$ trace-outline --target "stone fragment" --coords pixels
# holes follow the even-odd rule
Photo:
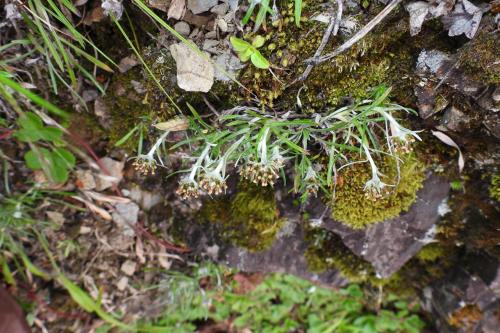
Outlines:
[[[96,183],[93,175],[91,171],[89,170],[78,170],[75,172],[76,176],[76,182],[75,184],[79,189],[84,190],[92,190],[96,188]]]
[[[455,106],[450,106],[445,112],[441,120],[441,125],[452,131],[459,132],[464,129],[467,124],[471,119],[463,112]]]
[[[215,79],[221,81],[225,81],[227,82],[232,81],[230,77],[227,76],[224,72],[219,69],[222,68],[225,72],[229,74],[233,77],[235,77],[238,70],[242,69],[246,65],[241,62],[239,58],[231,53],[226,52],[218,56],[214,59],[218,65],[215,69]]]
[[[124,162],[114,160],[108,157],[103,157],[105,158],[100,159],[100,164],[104,169],[101,174],[97,175],[96,180],[96,191],[102,191],[114,185],[112,184],[117,184],[123,179],[123,174]]]
[[[135,273],[137,264],[133,261],[131,260],[127,260],[122,264],[121,268],[120,268],[122,272],[129,276],[131,276]]]
[[[229,9],[229,5],[226,3],[221,3],[213,7],[210,11],[213,13],[219,15],[217,16],[222,16],[226,14]]]
[[[65,220],[64,216],[62,213],[54,211],[47,211],[46,214],[48,219],[52,222],[59,226],[61,226],[64,224]]]
[[[152,192],[143,190],[137,186],[131,189],[129,195],[128,193],[129,198],[138,203],[143,210],[148,211],[153,207],[160,203],[163,199],[161,195],[157,192]]]
[[[125,290],[125,289],[128,285],[128,277],[124,276],[125,277],[121,277],[119,281],[118,281],[116,285],[117,289],[121,291]]]
[[[131,69],[132,68],[138,65],[139,63],[135,56],[128,56],[123,58],[122,58],[119,63],[118,66],[120,73],[124,73]]]
[[[187,22],[179,21],[174,25],[174,29],[180,34],[185,37],[189,36],[191,30],[189,24],[185,23]]]
[[[181,19],[184,15],[186,8],[185,0],[172,0],[167,15],[169,19],[172,18],[177,20]]]
[[[139,208],[137,204],[133,202],[127,203],[119,203],[115,205],[115,211],[112,215],[113,220],[119,227],[123,232],[124,235],[129,236],[134,236],[135,232],[134,228],[138,220]]]
[[[159,10],[165,12],[167,12],[169,8],[169,4],[170,0],[148,0],[148,6]]]
[[[218,0],[188,0],[187,7],[193,14],[199,14],[208,11],[218,3]]]
[[[212,86],[214,81],[214,69],[212,65],[209,61],[192,50],[189,47],[182,43],[170,45],[171,53],[176,62],[177,68],[177,83],[180,88],[187,91],[193,91],[208,92]]]

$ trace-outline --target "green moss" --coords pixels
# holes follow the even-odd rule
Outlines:
[[[500,54],[500,45],[498,42],[497,32],[487,26],[483,26],[477,35],[459,51],[460,66],[470,75],[477,80],[489,84],[500,84],[500,66],[498,63],[498,54]]]
[[[356,164],[342,170],[340,175],[341,181],[337,187],[335,197],[332,201],[332,216],[337,220],[353,228],[357,229],[398,216],[402,211],[406,211],[416,199],[416,192],[422,185],[424,174],[422,164],[412,153],[401,156],[400,168],[400,182],[393,187],[385,186],[386,191],[379,198],[370,198],[364,190],[365,183],[371,178],[371,170],[368,163]],[[382,182],[392,185],[398,177],[397,164],[395,158],[385,157],[378,164]]]
[[[416,257],[420,260],[426,262],[424,261],[428,261],[432,262],[435,261],[439,258],[443,257],[445,253],[445,249],[438,243],[432,243],[425,246],[417,253]]]
[[[500,174],[494,174],[491,179],[491,183],[489,187],[489,191],[490,197],[496,200],[496,201],[500,201]]]
[[[234,244],[245,248],[252,252],[256,252],[264,250],[272,244],[278,232],[284,224],[285,219],[279,217],[279,211],[277,208],[273,188],[265,188],[244,182],[239,184],[237,193],[232,200],[209,200],[204,206],[202,210],[202,215],[208,222],[217,223],[222,227],[222,237],[226,240]]]

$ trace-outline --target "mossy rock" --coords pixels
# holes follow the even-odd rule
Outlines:
[[[360,229],[368,226],[397,216],[402,212],[407,211],[416,198],[417,190],[421,188],[425,176],[422,164],[413,153],[400,156],[401,160],[399,164],[399,182],[395,184],[398,179],[398,166],[395,158],[387,156],[381,159],[377,164],[382,175],[381,179],[384,183],[395,186],[387,186],[380,197],[374,198],[368,195],[364,190],[364,186],[371,177],[371,170],[368,163],[356,164],[342,170],[339,177],[340,181],[335,192],[335,196],[332,200],[332,218],[355,229]]]
[[[498,34],[493,25],[488,26],[483,26],[477,35],[459,51],[459,66],[464,69],[464,71],[475,79],[489,85],[500,84],[500,66],[498,63],[498,56],[500,53],[500,43],[498,43]]]
[[[306,227],[306,240],[309,244],[305,254],[309,269],[314,272],[320,273],[330,269],[338,270],[343,277],[347,279],[352,283],[368,283],[375,286],[397,285],[400,277],[397,273],[389,278],[383,279],[378,278],[371,264],[363,259],[357,256],[344,244],[339,236],[331,232],[324,229]]]
[[[212,223],[217,223],[221,226],[222,232],[222,238],[231,243],[245,248],[252,252],[257,252],[262,251],[271,246],[275,239],[278,232],[284,224],[285,220],[279,216],[273,189],[257,186],[253,184],[243,182],[238,185],[237,194],[230,200],[225,199],[217,200],[210,200],[204,204],[202,211],[202,217],[206,220]]]

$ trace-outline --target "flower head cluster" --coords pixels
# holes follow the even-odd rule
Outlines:
[[[200,188],[206,191],[210,195],[219,195],[226,192],[227,186],[225,179],[219,174],[211,173],[204,173],[200,178],[199,184]]]
[[[157,167],[156,160],[148,155],[147,155],[142,154],[137,156],[132,164],[135,170],[139,172],[140,174],[145,175],[150,175],[148,174],[154,175],[156,171]]]
[[[189,177],[184,177],[179,183],[179,185],[176,191],[176,194],[180,196],[183,200],[191,198],[198,198],[199,196],[200,191],[199,186],[197,182],[189,179]]]
[[[254,162],[252,161],[248,162],[246,166],[242,167],[240,171],[240,175],[244,178],[254,183],[265,187],[268,185],[273,186],[275,182],[279,176],[279,172],[284,166],[284,159],[281,155],[279,151],[278,147],[274,147],[271,158],[267,159],[265,154],[261,158],[260,162]]]
[[[315,169],[314,171],[314,168],[310,166],[307,171],[304,181],[306,185],[306,191],[309,195],[313,195],[316,196],[319,189],[319,183],[317,173]]]

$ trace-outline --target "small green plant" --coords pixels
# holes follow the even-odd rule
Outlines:
[[[315,285],[305,280],[287,274],[272,274],[266,278],[251,291],[247,293],[236,292],[238,285],[221,287],[216,279],[213,284],[220,287],[205,290],[202,297],[189,297],[190,303],[183,310],[168,311],[158,322],[178,332],[194,332],[198,329],[194,323],[210,319],[216,322],[224,322],[228,320],[239,330],[247,329],[253,332],[267,332],[280,333],[301,331],[315,333],[355,333],[376,332],[380,333],[399,332],[418,333],[423,329],[424,323],[416,314],[419,310],[418,306],[407,302],[393,295],[389,295],[382,303],[383,309],[377,311],[370,302],[369,298],[358,285],[353,284],[337,291]],[[200,287],[195,277],[195,282],[184,286],[193,285],[196,290]],[[206,273],[204,279],[215,279]]]
[[[25,161],[27,166],[34,170],[43,170],[48,178],[52,181],[58,183],[64,183],[68,179],[69,171],[74,167],[76,160],[74,155],[68,150],[63,147],[67,144],[62,140],[63,131],[57,127],[45,126],[39,116],[31,112],[25,112],[17,121],[19,129],[14,135],[21,141],[29,143],[31,148],[24,156]]]
[[[267,14],[274,15],[276,14],[274,10],[270,7],[270,0],[249,0],[249,5],[244,17],[241,22],[242,25],[246,25],[249,21],[254,11],[256,6],[259,5],[259,9],[256,15],[254,23],[254,32],[258,30],[265,21]],[[290,0],[294,2],[294,18],[295,22],[298,27],[300,26],[301,13],[302,13],[303,0]],[[290,8],[292,6],[290,3]]]
[[[192,157],[193,163],[186,176],[181,179],[178,192],[183,198],[196,197],[200,194],[218,195],[225,191],[228,165],[238,168],[241,177],[261,186],[272,186],[281,175],[285,175],[284,167],[289,166],[294,170],[294,190],[306,199],[308,195],[316,194],[320,188],[328,195],[332,194],[338,171],[353,164],[365,163],[369,170],[369,176],[365,183],[356,191],[366,192],[368,196],[376,197],[388,188],[393,187],[398,181],[399,173],[387,184],[380,178],[382,174],[377,163],[383,155],[393,159],[397,167],[400,162],[398,152],[411,150],[410,144],[415,138],[419,139],[418,134],[402,126],[392,114],[399,112],[414,112],[404,107],[393,103],[388,100],[390,89],[380,88],[375,91],[372,99],[362,101],[334,110],[327,110],[323,113],[310,115],[290,112],[277,115],[252,107],[237,107],[228,111],[218,119],[217,127],[207,124],[192,107],[193,117],[189,118],[189,138],[171,147],[173,149],[189,144],[193,149]],[[156,163],[151,158],[147,163]]]
[[[250,59],[254,66],[261,69],[269,69],[270,65],[269,61],[257,50],[264,45],[265,38],[261,36],[256,36],[253,40],[251,44],[243,40],[233,36],[229,39],[233,47],[238,54],[239,57],[242,62],[246,62]]]
[[[489,187],[489,191],[490,197],[497,201],[500,201],[500,174],[494,174],[491,179],[491,183]]]

